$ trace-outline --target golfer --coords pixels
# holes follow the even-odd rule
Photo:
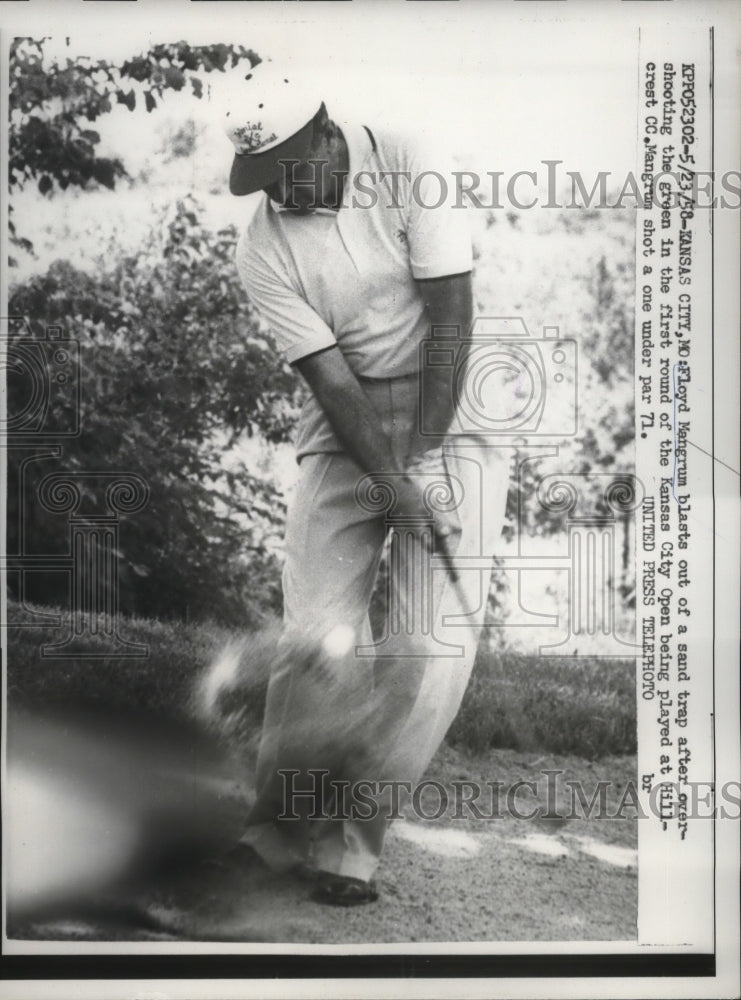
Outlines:
[[[235,196],[264,192],[237,248],[237,266],[248,297],[269,326],[280,349],[311,390],[300,417],[296,444],[299,473],[287,518],[283,582],[285,630],[280,654],[271,672],[257,771],[257,795],[240,848],[275,871],[306,870],[314,873],[313,900],[350,906],[376,900],[375,874],[394,807],[389,791],[395,783],[418,783],[459,707],[472,666],[488,600],[491,559],[500,536],[507,490],[508,460],[477,427],[456,414],[454,384],[460,386],[472,320],[472,252],[466,210],[456,203],[447,136],[435,135],[432,146],[376,127],[332,121],[323,102],[289,71],[265,62],[251,69],[230,103],[224,124],[235,148],[229,187]],[[390,581],[389,617],[384,634],[373,639],[367,611],[387,537]]]

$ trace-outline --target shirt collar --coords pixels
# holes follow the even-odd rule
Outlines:
[[[347,144],[349,161],[348,178],[354,177],[364,166],[373,148],[370,136],[367,130],[363,127],[350,122],[340,121],[339,126]],[[353,188],[352,184],[346,181],[343,194],[342,209],[350,205],[350,193]],[[337,211],[323,207],[318,207],[309,215],[327,215],[335,217],[339,215]],[[268,198],[270,206],[276,213],[290,212],[292,210]]]
[[[338,211],[320,206],[306,213],[300,217],[304,217],[316,215],[336,216]],[[270,199],[269,198],[270,206],[275,213],[287,213],[296,214],[293,210],[285,206],[279,204]]]

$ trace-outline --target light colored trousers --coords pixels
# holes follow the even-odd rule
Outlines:
[[[511,452],[482,435],[449,436],[444,447],[445,467],[419,465],[420,485],[429,489],[430,504],[451,502],[458,529],[449,538],[460,583],[452,583],[440,558],[431,558],[420,524],[394,520],[393,481],[378,489],[342,451],[313,399],[302,415],[298,442],[299,476],[288,515],[283,582],[285,617],[282,651],[271,671],[257,770],[257,795],[244,837],[275,870],[306,861],[325,871],[369,880],[378,864],[391,811],[390,788],[373,795],[379,782],[418,782],[458,711],[471,671],[488,601],[492,555],[496,553],[505,511]],[[408,377],[362,382],[393,444],[396,458],[407,468],[426,444],[418,434],[418,379]],[[388,618],[385,632],[373,647],[368,609],[390,524]],[[340,625],[353,634],[347,650],[341,639],[324,647],[321,640]],[[322,801],[299,792],[324,788]],[[356,802],[357,782],[373,782],[362,787],[363,802]],[[340,800],[330,782],[345,782]],[[445,482],[453,488],[446,498]]]

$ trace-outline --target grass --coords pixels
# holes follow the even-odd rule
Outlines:
[[[239,741],[253,737],[259,728],[267,683],[267,670],[274,641],[271,631],[245,636],[213,624],[181,624],[142,619],[121,619],[120,633],[128,640],[149,645],[149,656],[144,659],[107,658],[70,660],[40,656],[41,645],[59,640],[65,632],[36,625],[32,612],[10,602],[8,620],[18,626],[8,630],[8,700],[11,707],[25,707],[32,710],[101,709],[149,716],[176,723],[192,723],[195,712],[194,690],[202,673],[225,647],[238,651],[241,684],[220,706],[225,713],[237,712]],[[481,651],[459,713],[447,736],[448,744],[477,753],[496,748],[573,754],[593,759],[612,754],[628,754],[636,751],[636,710],[634,660],[551,658]],[[90,653],[105,650],[103,639],[88,640]],[[245,704],[235,705],[235,697]]]
[[[447,736],[448,743],[480,753],[489,748],[506,748],[578,755],[592,760],[607,755],[636,753],[637,743],[636,720],[635,669],[634,659],[578,659],[483,652],[478,658],[460,710]]]
[[[9,601],[8,621],[19,627],[9,628],[7,658],[8,702],[11,707],[53,711],[70,707],[85,709],[104,708],[114,713],[143,712],[149,716],[177,723],[192,723],[194,714],[194,690],[200,677],[219,652],[236,638],[233,631],[211,623],[188,624],[139,618],[121,618],[119,632],[127,641],[146,644],[149,648],[148,657],[133,659],[117,657],[66,659],[40,655],[42,647],[63,639],[67,630],[39,626],[32,611],[66,615],[57,608],[31,608],[27,610]],[[254,725],[259,725],[267,679],[266,672],[254,684]],[[108,647],[105,639],[86,638],[83,649],[98,655]]]

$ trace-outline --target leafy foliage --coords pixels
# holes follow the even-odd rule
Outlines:
[[[203,79],[197,74],[224,70],[247,58],[252,66],[260,62],[258,55],[242,46],[219,44],[194,47],[185,42],[154,45],[149,51],[118,64],[86,57],[67,58],[64,65],[45,58],[44,40],[14,38],[9,51],[9,83],[8,175],[11,191],[34,181],[42,195],[51,195],[57,187],[64,190],[71,186],[86,189],[96,186],[114,189],[117,181],[128,175],[122,160],[98,155],[100,133],[88,126],[120,104],[133,111],[140,102],[150,112],[160,105],[167,90],[179,91],[189,85],[194,98],[203,96]],[[27,251],[31,246],[16,233],[11,219],[11,242]]]
[[[64,260],[17,288],[9,301],[12,314],[26,317],[36,338],[43,338],[48,325],[57,325],[79,341],[80,435],[64,444],[63,468],[70,471],[122,471],[140,474],[151,488],[150,504],[122,527],[119,566],[124,610],[162,617],[209,618],[244,625],[246,606],[258,613],[280,605],[275,539],[283,524],[284,506],[278,489],[238,461],[224,468],[223,452],[245,435],[259,434],[272,443],[287,440],[297,414],[298,386],[290,367],[276,364],[276,349],[257,324],[232,264],[237,233],[233,226],[213,234],[200,223],[198,203],[186,198],[158,222],[145,246],[109,265],[103,260],[97,273],[88,275]],[[10,450],[9,551],[18,551],[20,521],[27,549],[43,553],[59,551],[67,542],[63,523],[34,500],[39,479],[57,465],[48,459],[24,466],[20,453]],[[52,392],[44,431],[57,434],[70,426],[70,395]],[[36,600],[62,600],[47,576],[34,590]],[[21,411],[23,384],[10,381],[9,413]]]

